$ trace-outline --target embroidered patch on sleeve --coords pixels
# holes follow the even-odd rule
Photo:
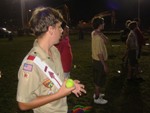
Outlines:
[[[30,71],[31,72],[33,67],[33,66],[34,65],[25,63],[23,67],[23,70],[28,71]]]
[[[29,76],[29,74],[25,73],[24,76],[24,78],[28,78]]]

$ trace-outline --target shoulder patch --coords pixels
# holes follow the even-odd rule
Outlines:
[[[31,73],[33,66],[34,65],[30,64],[24,63],[23,70],[28,71],[30,71]]]
[[[24,78],[28,78],[29,76],[29,74],[25,73],[24,74]]]

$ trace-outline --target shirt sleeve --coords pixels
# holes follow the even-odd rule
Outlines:
[[[36,66],[32,61],[28,61],[24,63],[23,62],[19,70],[18,75],[18,82],[17,97],[17,101],[21,102],[25,102],[25,103],[30,101],[35,98],[36,98],[36,94],[35,91],[38,87],[40,82],[39,80],[38,73]]]

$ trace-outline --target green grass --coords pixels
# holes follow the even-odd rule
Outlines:
[[[150,113],[150,79],[149,75],[150,71],[149,66],[150,62],[149,58],[150,54],[150,46],[144,46],[142,56],[140,60],[140,64],[143,70],[142,76],[146,81],[142,83],[133,83],[129,84],[126,80],[126,75],[118,74],[116,70],[121,70],[121,58],[125,50],[125,46],[122,42],[118,41],[115,42],[111,41],[113,39],[118,39],[120,35],[108,34],[110,35],[105,34],[109,37],[110,41],[108,46],[109,60],[108,59],[109,69],[109,73],[106,85],[103,89],[107,92],[105,97],[109,102],[105,105],[97,105],[93,103],[93,97],[92,99],[94,89],[92,80],[91,47],[91,43],[90,34],[86,34],[84,40],[79,40],[77,34],[70,35],[73,54],[73,65],[76,65],[76,68],[72,68],[71,75],[72,79],[79,79],[86,86],[87,94],[77,99],[72,93],[68,98],[68,103],[70,110],[73,106],[78,105],[89,106],[93,106],[93,113]],[[2,72],[2,76],[0,79],[0,113],[22,113],[17,107],[16,99],[17,81],[17,75],[19,67],[24,57],[30,49],[32,45],[34,38],[32,37],[16,37],[13,41],[9,41],[6,39],[0,39],[0,69]],[[145,37],[150,38],[150,36],[148,35]],[[120,45],[118,46],[111,46],[113,45]],[[28,112],[23,112],[24,113]]]

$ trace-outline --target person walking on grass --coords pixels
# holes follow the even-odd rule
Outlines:
[[[66,81],[64,78],[63,70],[62,66],[59,52],[55,46],[53,45],[58,43],[63,31],[62,27],[61,26],[63,19],[60,13],[54,9],[53,8],[45,7],[38,7],[34,11],[30,20],[30,26],[36,38],[34,42],[33,47],[23,60],[18,73],[18,78],[17,99],[18,105],[21,110],[28,110],[33,109],[34,113],[67,113],[68,108],[66,96],[72,93],[73,93],[78,97],[82,95],[83,93],[87,93],[86,92],[82,83],[81,85],[79,80],[74,80],[74,87],[68,88],[66,88]]]
[[[105,84],[106,79],[106,75],[108,72],[108,64],[107,66],[108,55],[106,45],[108,41],[108,38],[104,35],[102,31],[104,28],[104,19],[100,17],[94,17],[92,20],[93,31],[91,32],[92,44],[92,55],[93,71],[93,78],[95,86],[95,91],[93,96],[94,98],[94,103],[99,104],[106,104],[108,101],[104,99],[103,98],[104,94],[102,92],[102,88]]]

